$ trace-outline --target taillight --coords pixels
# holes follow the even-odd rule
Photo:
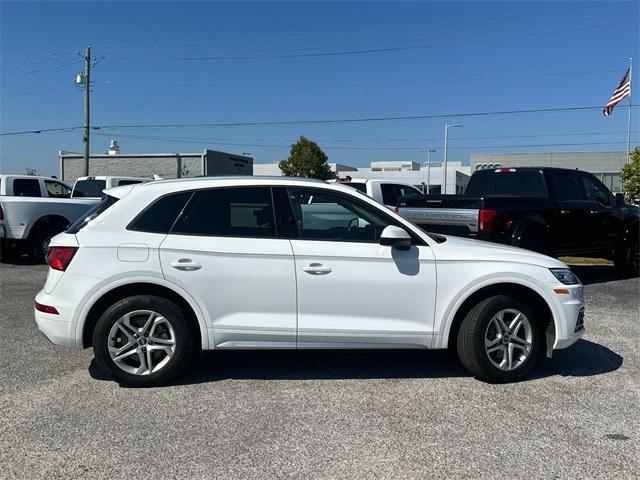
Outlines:
[[[47,251],[46,258],[47,263],[51,268],[56,270],[65,271],[68,267],[76,252],[78,248],[76,247],[49,247]]]
[[[488,209],[481,209],[478,216],[479,224],[479,232],[488,232],[492,231],[497,213],[496,210]]]
[[[399,208],[397,205],[394,209],[394,212],[397,214],[399,214]]]

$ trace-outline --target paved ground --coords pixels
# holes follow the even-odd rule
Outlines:
[[[575,267],[586,285],[588,332],[584,340],[540,365],[532,379],[513,385],[489,385],[470,378],[456,361],[443,352],[218,352],[207,355],[198,370],[188,375],[181,384],[157,389],[127,389],[103,378],[93,363],[91,351],[72,351],[51,345],[37,331],[32,318],[32,298],[44,281],[45,267],[0,264],[0,478],[164,478],[271,478],[275,477],[388,478],[636,478],[640,468],[640,349],[640,280],[616,280],[609,266]]]

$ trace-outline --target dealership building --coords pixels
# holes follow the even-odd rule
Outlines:
[[[89,160],[89,175],[98,176],[126,176],[150,178],[156,175],[167,179],[210,175],[253,175],[253,158],[248,156],[216,151],[207,149],[200,153],[163,153],[141,154],[121,154],[116,141],[112,141],[107,153],[98,155],[91,154]],[[77,178],[84,175],[84,160],[82,154],[62,151],[59,154],[59,162],[60,178],[65,181],[72,182]]]
[[[620,178],[620,173],[627,160],[627,154],[623,151],[609,151],[607,152],[564,152],[530,153],[479,154],[471,154],[471,171],[495,166],[508,167],[556,167],[574,169],[578,169],[592,173],[597,177],[614,193],[622,192],[622,186]]]

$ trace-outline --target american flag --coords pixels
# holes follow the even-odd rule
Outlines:
[[[603,110],[604,116],[609,116],[612,114],[614,107],[626,97],[631,95],[631,75],[630,68],[628,68],[625,74],[619,82],[607,104]]]

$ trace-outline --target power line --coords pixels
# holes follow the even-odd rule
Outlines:
[[[336,119],[290,121],[270,121],[203,123],[179,124],[120,124],[95,126],[91,129],[126,129],[149,128],[183,128],[206,127],[229,127],[252,126],[278,126],[324,124],[357,123],[416,120],[444,118],[456,118],[490,116],[519,114],[542,113],[575,112],[594,110],[601,110],[602,106],[578,106],[574,107],[565,107],[492,111],[474,112],[461,112],[457,113],[401,116],[372,117],[364,118]],[[63,127],[0,133],[0,136],[4,136],[72,130],[84,127],[80,126]],[[636,107],[640,104],[633,104],[632,107]]]
[[[281,145],[267,144],[239,143],[215,141],[180,139],[140,135],[118,134],[119,137],[136,139],[178,143],[193,143],[215,145],[268,148],[290,148],[291,144],[279,144]],[[530,148],[568,146],[583,146],[606,145],[613,145],[626,144],[626,142],[582,142],[578,143],[559,143],[508,145],[481,145],[467,146],[449,147],[449,149],[456,150],[510,148]],[[321,145],[321,148],[329,150],[403,150],[418,151],[424,149],[424,146],[406,147],[370,146],[349,146]],[[103,133],[94,133],[97,135],[110,137],[111,135]]]
[[[182,56],[146,57],[145,60],[170,60],[195,61],[245,60],[275,59],[294,58],[303,58],[356,55],[365,54],[386,53],[402,51],[409,51],[421,49],[445,46],[452,46],[470,43],[477,43],[490,41],[514,39],[535,36],[570,32],[596,28],[601,29],[612,26],[616,26],[639,23],[637,19],[633,21],[603,24],[560,30],[490,38],[486,39],[477,39],[468,41],[415,45],[395,47],[334,51],[311,53],[280,54],[264,55],[255,55],[251,54],[243,55],[199,56]],[[111,60],[131,60],[140,61],[140,57],[110,57]]]

